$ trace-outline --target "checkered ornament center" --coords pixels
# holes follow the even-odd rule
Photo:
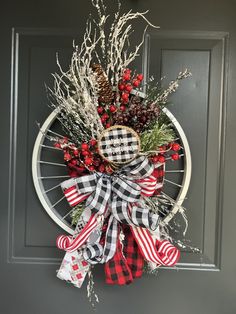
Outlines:
[[[123,126],[113,126],[113,127],[106,129],[103,133],[99,141],[98,146],[100,154],[107,161],[119,164],[120,163],[124,163],[128,162],[132,160],[136,157],[139,152],[140,148],[140,142],[138,134],[130,128]]]

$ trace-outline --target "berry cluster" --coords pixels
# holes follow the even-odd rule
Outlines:
[[[105,128],[109,128],[112,125],[117,124],[117,114],[120,115],[124,114],[124,116],[128,108],[127,104],[129,103],[130,99],[130,94],[133,89],[138,87],[143,79],[143,75],[139,74],[134,78],[131,77],[131,70],[129,69],[125,69],[123,73],[122,78],[119,83],[118,88],[118,92],[115,98],[116,100],[116,104],[110,103],[112,104],[107,104],[100,102],[99,101],[99,106],[97,108],[98,113],[101,117],[101,121],[105,127]],[[124,123],[119,123],[122,124]]]
[[[120,110],[123,111],[127,110],[126,109],[126,106],[124,106],[128,104],[131,91],[135,88],[139,87],[143,79],[143,74],[137,74],[135,78],[131,78],[131,70],[129,69],[125,69],[123,73],[121,81],[119,83],[118,88],[120,92],[120,96],[119,100],[121,104],[120,106]]]
[[[153,103],[147,104],[143,103],[143,100],[138,96],[131,96],[130,103],[130,105],[125,112],[116,112],[113,117],[114,122],[117,124],[130,126],[132,128],[138,133],[140,133],[145,130],[145,128],[149,126],[149,125],[152,121],[157,120],[159,113],[159,109],[156,105],[152,104]]]
[[[173,151],[174,152],[170,154],[171,159],[174,161],[179,160],[180,156],[178,152],[181,148],[180,144],[175,142],[174,143],[167,144],[169,145],[159,147],[159,154],[152,157],[152,161],[155,163],[159,162],[160,163],[165,163],[166,159],[167,152]]]
[[[117,111],[117,107],[114,105],[112,104],[108,106],[101,106],[101,105],[97,107],[97,110],[101,118],[101,121],[105,127],[105,128],[109,128],[112,124],[113,123],[112,114],[113,113]]]
[[[112,173],[113,171],[109,164],[102,159],[98,153],[97,146],[97,142],[95,139],[91,139],[88,143],[81,143],[81,146],[78,148],[72,143],[68,141],[68,138],[64,138],[57,141],[53,146],[59,149],[62,149],[64,154],[64,160],[68,168],[69,174],[72,177],[76,177],[85,174],[89,171],[97,171],[101,172]]]

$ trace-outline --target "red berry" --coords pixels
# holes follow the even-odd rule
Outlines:
[[[69,177],[77,177],[78,176],[77,171],[71,171],[69,175],[71,176]]]
[[[127,101],[129,97],[130,96],[126,93],[123,93],[121,97],[123,99],[121,100]]]
[[[107,120],[103,117],[101,117],[101,122],[104,124],[106,121]]]
[[[171,156],[172,160],[178,160],[180,157],[178,153],[173,154]]]
[[[108,128],[112,127],[111,126],[110,122],[109,124],[108,122],[105,127]]]
[[[122,78],[123,78],[124,81],[126,81],[130,80],[131,76],[130,73],[125,73]]]
[[[158,173],[159,177],[163,177],[164,175],[164,171],[163,170],[159,170]]]
[[[81,149],[84,150],[88,150],[89,149],[89,145],[86,143],[82,143],[81,145]]]
[[[90,171],[94,171],[95,169],[96,168],[92,165],[88,167]]]
[[[154,163],[157,163],[159,161],[159,157],[158,156],[154,156],[152,159]]]
[[[64,159],[65,161],[69,161],[71,159],[71,155],[69,153],[65,153],[64,155]]]
[[[109,117],[110,116],[106,113],[104,113],[101,118],[107,120]]]
[[[93,159],[89,157],[86,157],[84,162],[86,166],[87,165],[91,165],[93,163]]]
[[[97,112],[100,114],[102,114],[104,109],[102,109],[104,108],[100,106],[98,107],[97,108]]]
[[[88,156],[89,154],[89,152],[87,150],[85,151],[86,150],[82,151],[81,155],[82,154],[84,156]]]
[[[117,107],[113,105],[112,104],[109,108],[110,112],[112,112],[112,113],[116,111],[117,109]]]
[[[113,173],[113,170],[112,169],[108,164],[105,168],[106,172],[109,174]]]
[[[133,88],[131,84],[127,84],[126,86],[125,84],[125,89],[127,92],[131,92]]]
[[[171,146],[172,150],[175,151],[179,151],[181,147],[180,148],[180,144],[177,143],[173,143]]]
[[[101,164],[99,167],[99,172],[104,172],[105,171],[105,167],[104,164]]]
[[[137,80],[142,81],[144,77],[143,74],[138,74],[137,76]]]
[[[128,68],[124,70],[124,73],[126,73],[130,74],[131,72],[132,71]]]
[[[133,85],[134,87],[138,87],[140,85],[141,81],[137,79],[133,81]]]
[[[97,143],[96,139],[91,139],[89,143],[90,143],[91,146],[95,146]]]
[[[61,148],[61,144],[59,143],[54,143],[54,147],[57,148]]]
[[[63,143],[68,143],[68,137],[63,137]]]
[[[125,85],[121,83],[118,85],[119,90],[122,91],[125,89]]]
[[[159,149],[160,152],[165,152],[167,148],[165,147],[167,146],[162,145],[164,146],[160,146]]]
[[[74,156],[78,156],[79,154],[79,150],[77,149],[76,148],[73,152]]]
[[[72,165],[77,165],[77,160],[76,159],[72,159],[71,162]]]
[[[163,155],[159,155],[161,156],[158,156],[158,160],[160,163],[164,163],[165,161],[165,157]]]
[[[126,106],[122,105],[121,104],[120,109],[121,111],[125,111],[126,110]]]
[[[101,160],[97,158],[96,157],[93,161],[93,165],[97,167],[101,164]]]

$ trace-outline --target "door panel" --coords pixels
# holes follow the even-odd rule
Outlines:
[[[177,269],[161,269],[157,276],[145,275],[128,287],[105,286],[102,266],[98,266],[95,272],[95,289],[101,300],[97,307],[97,313],[132,313],[221,314],[236,314],[236,271],[234,241],[236,234],[235,230],[234,179],[235,172],[234,157],[236,153],[235,146],[235,83],[236,24],[235,15],[236,4],[232,1],[186,1],[126,0],[123,6],[124,10],[130,9],[143,11],[150,8],[149,17],[153,23],[161,25],[161,31],[148,31],[142,54],[142,67],[146,76],[167,77],[166,82],[173,79],[183,68],[188,67],[193,74],[192,78],[184,81],[172,98],[173,104],[169,107],[181,124],[189,140],[193,159],[193,174],[188,197],[184,203],[189,220],[189,227],[186,237],[192,245],[201,249],[201,253],[182,252],[182,257]],[[83,35],[86,17],[91,10],[90,1],[44,1],[32,2],[25,0],[5,3],[0,12],[0,31],[1,41],[0,108],[2,143],[1,163],[2,167],[2,193],[0,229],[2,247],[1,252],[1,291],[0,312],[4,314],[22,313],[27,314],[78,312],[83,314],[93,312],[86,298],[86,286],[79,290],[57,279],[56,275],[63,253],[55,248],[55,238],[62,231],[50,218],[43,209],[34,190],[31,174],[31,161],[33,145],[38,131],[36,121],[42,124],[50,112],[47,103],[45,84],[52,84],[51,73],[56,71],[56,51],[64,68],[69,64],[73,38],[80,42]],[[114,1],[108,0],[108,10],[115,10]],[[137,24],[137,32],[141,33],[142,26]]]
[[[193,171],[191,184],[185,204],[186,208],[191,210],[187,211],[189,220],[189,229],[187,235],[194,245],[201,250],[200,254],[188,252],[182,254],[181,267],[188,268],[218,269],[220,262],[219,258],[221,254],[219,243],[220,238],[221,214],[222,209],[219,204],[222,193],[222,183],[219,179],[219,175],[223,168],[224,131],[222,127],[226,105],[224,96],[226,91],[227,77],[226,78],[228,59],[228,33],[220,32],[161,31],[155,32],[150,32],[146,37],[144,48],[144,58],[143,67],[146,72],[146,76],[155,76],[159,73],[160,77],[167,77],[163,81],[163,85],[168,84],[168,78],[172,79],[182,70],[188,67],[192,74],[191,78],[182,82],[178,92],[173,94],[169,108],[184,128],[189,141],[193,162]]]

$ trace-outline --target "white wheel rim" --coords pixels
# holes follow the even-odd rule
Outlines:
[[[53,207],[45,191],[41,177],[40,160],[42,145],[45,139],[45,135],[52,125],[56,118],[58,113],[56,108],[48,117],[43,124],[34,144],[32,159],[32,175],[35,189],[39,199],[43,207],[56,224],[70,234],[73,234],[74,230],[67,221],[63,220]],[[186,196],[189,187],[191,176],[192,167],[191,160],[191,155],[189,146],[187,138],[181,126],[177,120],[171,112],[166,108],[164,108],[163,111],[172,122],[180,137],[181,141],[183,145],[184,152],[184,173],[182,182],[180,190],[176,199],[175,205],[173,205],[171,210],[168,214],[163,220],[163,224],[167,225],[179,210],[179,206],[181,206]]]

